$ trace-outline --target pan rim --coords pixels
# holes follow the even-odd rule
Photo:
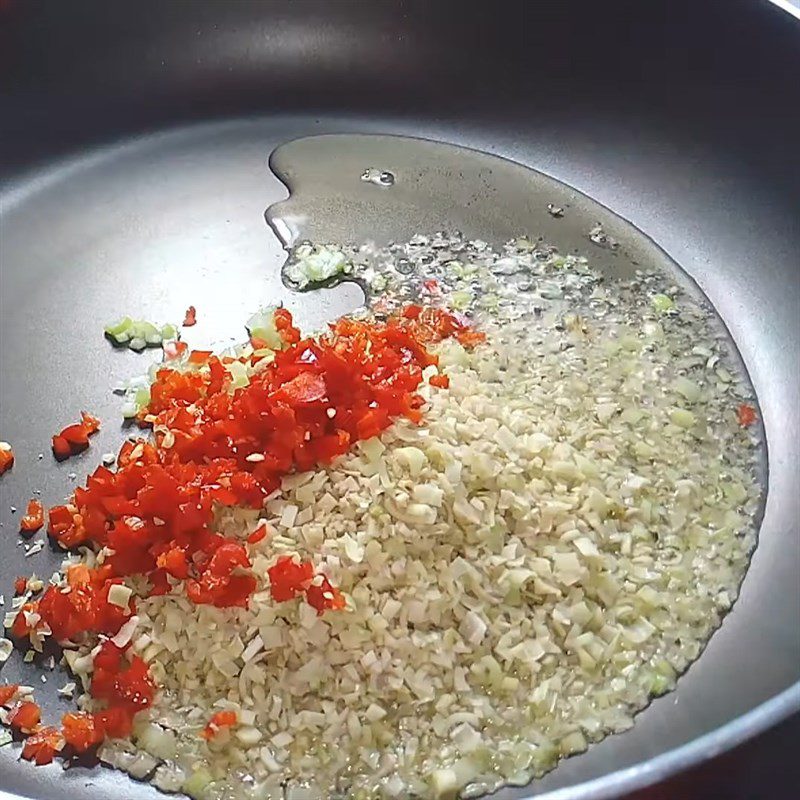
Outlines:
[[[526,797],[541,800],[601,800],[649,786],[677,773],[732,749],[780,722],[800,710],[800,680],[782,691],[733,719],[700,736],[672,749],[632,766],[608,772],[601,776],[566,787],[539,793],[534,792],[535,783],[529,787]],[[676,260],[657,241],[622,214],[609,208],[611,213],[631,225],[654,246],[661,250],[670,261]],[[607,207],[586,191],[556,177],[547,170],[536,168],[539,172],[599,204]],[[494,157],[526,167],[525,163],[498,153],[490,153]],[[407,136],[403,138],[419,138],[425,141],[448,144],[455,144],[451,141],[435,138]],[[18,800],[19,796],[0,789],[0,800]],[[694,283],[694,277],[681,268],[685,275]],[[476,149],[467,145],[457,144],[463,149]],[[223,124],[234,122],[239,118],[225,120]],[[156,136],[170,131],[158,131]],[[397,135],[382,132],[378,135]]]
[[[619,797],[621,793],[626,793],[651,786],[680,772],[697,765],[708,759],[722,754],[747,741],[800,711],[800,680],[755,708],[694,740],[634,766],[615,771],[586,782],[536,795],[530,795],[530,800],[586,800],[608,800]]]

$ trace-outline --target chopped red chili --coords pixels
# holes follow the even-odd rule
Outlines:
[[[100,420],[96,417],[84,411],[81,411],[82,424],[89,435],[93,434],[99,430],[101,425]]]
[[[233,711],[227,710],[217,712],[213,715],[204,729],[201,734],[206,740],[210,740],[217,736],[220,731],[237,724],[237,714]]]
[[[101,647],[93,662],[94,670],[91,683],[90,692],[93,698],[106,701],[109,709],[126,714],[131,721],[136,713],[150,706],[154,697],[155,689],[146,664],[139,656],[134,655],[126,662],[125,650],[116,646],[108,639]],[[121,719],[115,721],[121,724]]]
[[[756,421],[757,417],[755,408],[753,406],[746,404],[741,404],[737,410],[737,416],[739,424],[743,427],[747,427],[751,425]]]
[[[125,709],[118,707],[112,707],[96,713],[95,716],[98,725],[106,737],[111,738],[123,738],[127,736],[131,733],[133,726],[133,715]]]
[[[306,600],[320,615],[327,610],[338,610],[344,608],[346,604],[343,596],[337,588],[333,587],[325,576],[322,576],[321,581],[312,583],[306,591]]]
[[[163,351],[166,359],[170,360],[181,357],[188,349],[188,345],[184,342],[180,341],[170,341],[163,344]]]
[[[27,533],[34,533],[43,527],[45,519],[44,514],[44,508],[40,500],[34,498],[30,500],[27,506],[26,513],[22,518],[20,522],[20,529]]]
[[[314,575],[314,569],[312,564],[308,562],[297,562],[288,556],[281,556],[273,566],[268,569],[270,581],[270,590],[272,598],[278,602],[289,601],[305,591]]]
[[[82,421],[65,427],[60,433],[52,437],[52,450],[57,460],[63,460],[74,454],[83,450],[89,445],[89,436],[97,432],[100,427],[100,420],[85,411],[81,412]]]
[[[249,544],[255,544],[263,540],[267,535],[268,530],[266,524],[262,523],[248,536],[247,540]]]
[[[159,555],[156,560],[157,567],[162,569],[168,574],[177,579],[186,579],[189,575],[189,563],[185,549],[178,547],[172,547]]]
[[[64,736],[56,727],[47,727],[41,727],[30,735],[24,743],[21,754],[22,758],[33,762],[38,766],[49,764],[54,760],[55,755],[64,748]]]
[[[66,440],[70,446],[74,451],[87,447],[89,443],[89,433],[86,427],[82,423],[78,423],[67,426],[60,432],[59,436]]]
[[[14,462],[14,454],[10,445],[5,442],[0,442],[0,475],[4,474],[7,470],[11,468]]]
[[[9,714],[9,725],[16,730],[25,733],[32,732],[40,722],[41,716],[41,711],[39,705],[31,701],[23,701],[12,708]]]
[[[197,365],[207,363],[213,354],[213,351],[199,350],[192,350],[189,355],[187,363]]]
[[[77,753],[83,753],[102,742],[104,737],[104,730],[98,715],[87,712],[73,712],[62,715],[62,726],[63,736],[67,744]]]
[[[0,685],[0,705],[6,705],[14,698],[19,688],[19,684],[6,684],[4,685]]]
[[[72,454],[72,449],[68,441],[60,435],[56,435],[52,437],[52,447],[53,453],[57,460],[64,460]]]
[[[183,326],[186,327],[192,326],[196,324],[196,310],[194,306],[190,305],[186,311],[183,323]]]

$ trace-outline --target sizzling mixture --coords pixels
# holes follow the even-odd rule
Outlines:
[[[5,623],[36,652],[56,639],[75,680],[78,710],[53,727],[41,725],[28,687],[0,687],[4,720],[27,737],[22,755],[40,763],[86,751],[167,791],[181,791],[198,800],[291,800],[476,796],[505,784],[524,784],[600,738],[632,726],[634,713],[674,686],[677,675],[696,658],[736,596],[753,546],[761,493],[755,407],[748,387],[711,312],[663,275],[643,273],[626,283],[606,281],[583,260],[519,239],[496,253],[485,244],[442,234],[377,251],[303,245],[286,274],[299,287],[348,275],[368,287],[370,306],[316,337],[303,337],[286,309],[264,309],[248,321],[250,344],[221,354],[193,350],[159,330],[165,360],[128,391],[126,410],[154,434],[125,444],[115,462],[100,467],[66,504],[49,510],[49,533],[73,553],[47,586],[27,581]],[[83,445],[96,421],[87,414],[63,439],[62,456]],[[112,335],[124,345],[134,334],[122,323]]]

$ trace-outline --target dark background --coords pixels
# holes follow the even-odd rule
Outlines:
[[[777,726],[754,740],[732,750],[703,765],[687,771],[662,784],[629,795],[625,800],[704,800],[708,798],[723,800],[780,800],[797,797],[800,785],[800,718],[794,717]]]

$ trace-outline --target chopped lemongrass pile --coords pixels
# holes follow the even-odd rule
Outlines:
[[[671,690],[734,602],[753,547],[761,495],[756,407],[720,329],[708,310],[661,275],[642,274],[625,283],[607,282],[584,261],[519,240],[496,253],[484,243],[440,235],[394,246],[352,269],[377,296],[364,314],[342,320],[307,346],[284,309],[267,309],[248,320],[251,343],[222,356],[176,350],[143,383],[134,415],[153,423],[154,443],[126,442],[114,471],[95,473],[75,504],[51,509],[51,534],[64,546],[86,546],[38,603],[24,596],[6,622],[40,651],[47,636],[75,640],[66,653],[85,714],[65,722],[64,734],[80,748],[100,740],[88,720],[105,727],[100,758],[162,789],[202,800],[273,798],[456,798],[525,783],[610,733],[625,730],[650,699]],[[105,707],[127,709],[116,687],[121,673],[143,698],[132,717],[105,719]],[[70,606],[75,585],[95,599],[92,624],[53,609]],[[455,313],[408,303],[420,297],[448,303]],[[110,637],[103,646],[80,631],[100,626]],[[358,253],[311,247],[307,255],[333,251],[357,265]]]
[[[129,317],[124,317],[119,320],[105,326],[104,331],[107,337],[117,345],[125,346],[139,353],[149,347],[160,347],[164,342],[178,339],[178,330],[175,325],[167,324],[159,327],[145,320],[136,320]]]

